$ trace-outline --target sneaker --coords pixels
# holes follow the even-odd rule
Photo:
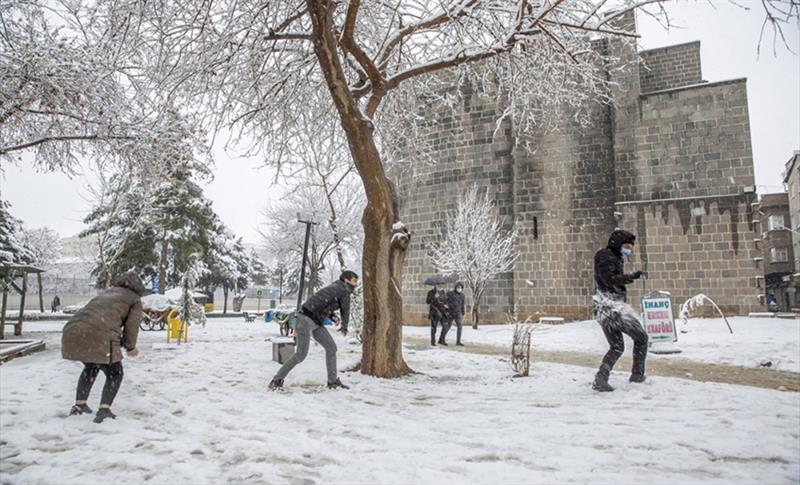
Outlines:
[[[459,346],[464,346],[464,344],[460,342],[458,342],[454,345]]]
[[[646,378],[646,376],[642,374],[632,374],[629,379],[629,382],[634,383],[641,383],[645,382]]]
[[[92,421],[95,423],[102,423],[104,419],[109,418],[116,419],[116,415],[112,413],[109,408],[100,408],[97,413],[95,419]]]
[[[283,388],[284,380],[285,379],[281,379],[273,378],[269,384],[268,387],[269,389],[274,391],[276,390],[280,390]]]
[[[438,345],[447,346],[449,345],[447,343],[443,341],[439,341],[438,343],[440,344]]]
[[[70,416],[77,415],[86,414],[90,414],[93,412],[91,408],[90,409],[86,403],[78,405],[79,404],[73,405],[69,413]]]
[[[339,378],[337,378],[335,382],[331,383],[329,382],[326,386],[330,389],[342,388],[343,389],[349,389],[349,386],[343,384]]]

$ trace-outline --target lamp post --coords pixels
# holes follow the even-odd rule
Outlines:
[[[308,246],[310,237],[311,226],[318,224],[309,217],[305,219],[302,218],[300,213],[298,213],[298,222],[305,224],[306,226],[305,238],[303,252],[303,257],[301,267],[298,296],[296,311],[299,312],[301,308],[304,287],[305,269],[307,257]]]

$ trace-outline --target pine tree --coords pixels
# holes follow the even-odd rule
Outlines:
[[[24,246],[21,221],[11,216],[9,211],[10,203],[0,200],[0,264],[31,264],[34,258],[33,254]]]

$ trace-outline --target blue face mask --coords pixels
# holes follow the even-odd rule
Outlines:
[[[632,253],[632,249],[622,248],[621,251],[622,256],[627,257],[631,255]]]

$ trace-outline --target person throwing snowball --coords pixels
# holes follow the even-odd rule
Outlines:
[[[327,386],[331,389],[339,388],[348,389],[337,376],[336,345],[332,337],[324,325],[325,319],[331,316],[335,310],[340,310],[341,321],[340,326],[342,333],[346,335],[349,321],[350,298],[358,283],[358,276],[352,271],[347,270],[341,273],[339,280],[317,292],[303,304],[296,318],[296,352],[281,367],[269,384],[269,390],[277,390],[282,388],[286,377],[292,369],[306,358],[312,336],[326,351]]]
[[[618,229],[612,232],[607,247],[597,252],[594,258],[595,280],[597,292],[593,298],[594,306],[594,317],[600,325],[609,344],[609,348],[595,377],[592,388],[600,392],[607,392],[615,390],[608,382],[611,370],[624,351],[623,333],[629,336],[634,340],[633,364],[630,382],[640,383],[645,381],[645,361],[647,352],[648,338],[636,312],[626,301],[626,285],[646,275],[642,270],[625,275],[623,258],[631,255],[633,251],[636,237],[630,232]]]

